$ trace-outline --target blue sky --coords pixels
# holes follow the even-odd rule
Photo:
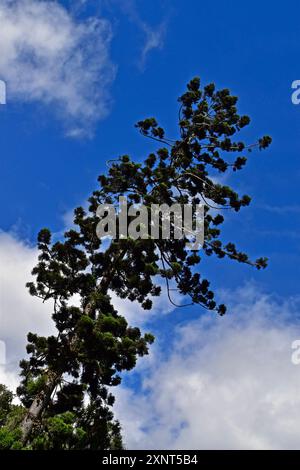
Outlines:
[[[155,115],[171,135],[176,134],[177,98],[190,78],[198,74],[204,83],[214,81],[218,87],[229,87],[240,99],[240,112],[249,114],[252,119],[252,126],[245,134],[250,143],[265,132],[273,136],[273,146],[265,153],[253,154],[246,169],[230,180],[244,191],[254,196],[252,207],[231,218],[226,231],[228,238],[235,239],[254,256],[262,254],[270,257],[270,266],[267,271],[257,274],[245,267],[219,262],[221,275],[214,277],[215,285],[232,284],[236,281],[254,276],[269,289],[275,289],[280,295],[297,293],[297,268],[299,257],[299,198],[297,187],[299,176],[298,154],[299,148],[300,108],[291,104],[291,82],[297,78],[297,40],[298,24],[296,12],[299,7],[296,2],[289,2],[286,9],[279,3],[270,8],[255,2],[247,9],[236,2],[219,2],[209,5],[194,1],[184,2],[153,1],[150,5],[138,1],[135,8],[142,20],[154,29],[164,24],[165,31],[161,39],[161,48],[149,51],[143,70],[138,66],[145,40],[144,33],[134,21],[130,21],[118,2],[113,2],[113,7],[100,9],[112,24],[113,32],[110,56],[117,69],[115,80],[108,86],[111,96],[110,113],[105,120],[98,122],[93,138],[76,140],[65,137],[63,125],[56,117],[52,106],[45,107],[39,103],[22,103],[11,99],[8,86],[7,106],[1,108],[2,130],[1,142],[2,154],[2,171],[1,198],[7,203],[3,206],[1,226],[4,231],[15,225],[33,242],[40,227],[46,225],[57,231],[61,230],[63,214],[83,202],[96,184],[97,175],[106,170],[105,160],[127,152],[137,159],[143,158],[153,147],[134,130],[134,123],[141,118]]]
[[[300,197],[299,193],[300,107],[291,103],[291,82],[299,78],[299,22],[300,4],[296,1],[269,3],[254,0],[250,3],[218,0],[214,2],[157,0],[150,1],[98,1],[60,2],[62,15],[59,19],[67,32],[56,52],[72,57],[70,69],[56,67],[54,76],[47,76],[52,63],[46,54],[51,54],[48,40],[45,54],[40,57],[39,40],[23,38],[28,49],[39,57],[29,70],[23,56],[16,54],[11,64],[10,51],[17,51],[20,39],[7,38],[0,31],[0,42],[8,48],[0,62],[0,77],[7,82],[7,105],[0,107],[1,185],[2,214],[0,227],[4,234],[12,234],[21,243],[33,247],[38,230],[46,226],[59,233],[64,227],[71,209],[83,203],[96,185],[97,176],[106,170],[105,160],[129,153],[136,160],[144,158],[154,148],[151,142],[143,139],[134,128],[134,123],[144,117],[155,116],[170,136],[176,136],[177,100],[189,79],[198,74],[204,84],[214,81],[219,88],[227,87],[238,96],[241,114],[248,114],[253,122],[243,135],[251,143],[264,134],[272,135],[273,145],[265,152],[253,152],[245,169],[226,180],[241,192],[253,196],[252,205],[237,214],[230,214],[224,228],[224,240],[233,241],[253,257],[266,256],[271,260],[268,269],[260,272],[233,262],[209,259],[202,268],[221,297],[233,289],[244,289],[246,285],[256,286],[253,290],[278,298],[282,302],[292,302],[299,294],[298,282],[300,261],[299,238]],[[166,316],[153,316],[148,326],[164,339],[179,324],[183,325],[203,314],[198,308],[187,311],[179,309]],[[28,15],[35,13],[38,21],[48,18],[46,10],[34,9],[37,4],[53,4],[53,2],[27,1]],[[77,27],[94,18],[102,19],[97,29],[88,29],[87,40]],[[72,61],[81,45],[89,63]],[[26,33],[21,11],[13,6],[21,30]],[[11,20],[7,11],[9,3],[5,0],[0,7],[8,24]],[[90,63],[101,61],[99,67],[100,79],[96,79]],[[67,77],[66,90],[61,91],[57,77]],[[72,47],[68,45],[68,38],[75,35],[78,41]],[[47,24],[50,36],[55,33],[52,19]],[[233,311],[237,308],[234,296],[228,299]],[[88,102],[93,102],[94,92],[97,96],[90,116]],[[80,41],[94,41],[99,32],[94,48]],[[73,138],[74,130],[81,135]],[[253,306],[257,300],[253,292]]]

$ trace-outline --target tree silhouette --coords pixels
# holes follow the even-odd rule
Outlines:
[[[216,91],[213,83],[201,88],[197,76],[187,86],[187,90],[179,99],[179,132],[176,140],[169,139],[153,117],[136,124],[141,134],[163,145],[156,152],[149,155],[142,164],[134,161],[126,155],[110,162],[108,174],[98,177],[99,187],[90,196],[88,211],[79,206],[74,212],[74,228],[65,233],[63,241],[52,242],[50,230],[44,228],[38,235],[39,261],[33,272],[36,281],[28,283],[30,294],[54,303],[53,318],[57,331],[57,336],[41,337],[29,332],[27,351],[30,359],[21,361],[22,381],[17,391],[22,403],[13,429],[7,421],[2,424],[3,441],[8,448],[80,448],[101,449],[122,448],[122,442],[119,423],[114,420],[111,410],[114,398],[108,388],[120,384],[122,371],[129,370],[135,366],[138,357],[148,353],[148,346],[155,340],[151,334],[142,335],[139,329],[128,325],[126,319],[115,310],[111,297],[112,292],[120,298],[139,302],[144,309],[151,309],[153,297],[161,295],[161,280],[164,280],[169,298],[173,304],[171,282],[183,297],[181,306],[195,304],[221,315],[227,310],[224,304],[218,305],[209,281],[201,276],[200,263],[202,256],[228,258],[262,269],[268,261],[262,257],[253,262],[231,242],[222,242],[220,225],[225,221],[220,211],[238,211],[251,202],[248,195],[239,196],[231,187],[216,182],[217,174],[242,170],[247,160],[246,155],[255,148],[264,149],[271,143],[270,136],[263,137],[253,144],[247,145],[234,137],[250,122],[248,117],[239,115],[236,108],[237,98],[226,89]],[[143,204],[150,210],[151,204],[204,204],[205,210],[203,248],[197,251],[188,250],[189,238],[185,235],[180,239],[143,239],[119,238],[111,241],[108,247],[97,237],[96,230],[98,222],[97,209],[100,204],[117,204],[119,196],[126,196],[131,204]],[[74,296],[80,299],[80,304],[74,302]]]

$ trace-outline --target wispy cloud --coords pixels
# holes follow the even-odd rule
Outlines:
[[[259,205],[258,208],[269,212],[281,215],[287,214],[285,215],[292,214],[299,214],[300,212],[300,205],[284,205],[280,206],[276,205],[269,205],[265,204],[263,205]]]
[[[140,60],[139,60],[138,64],[141,69],[145,69],[146,62],[148,55],[152,50],[157,49],[162,49],[164,43],[164,39],[166,31],[166,22],[163,22],[156,27],[155,29],[151,28],[146,24],[142,22],[141,25],[141,29],[144,31],[146,39],[144,46],[141,52]]]
[[[107,115],[109,108],[109,87],[115,75],[115,68],[109,57],[109,51],[112,35],[110,23],[101,17],[91,17],[83,22],[76,19],[60,4],[52,1],[26,0],[2,0],[0,7],[0,42],[1,46],[0,65],[0,77],[7,82],[8,100],[18,100],[41,103],[51,107],[64,123],[70,136],[77,137],[90,132],[97,121]]]
[[[132,23],[136,25],[144,34],[144,42],[142,47],[140,51],[140,56],[137,61],[138,66],[142,71],[146,65],[146,61],[150,52],[156,49],[163,49],[164,43],[167,27],[167,18],[163,19],[158,25],[154,26],[151,25],[143,19],[139,13],[137,5],[135,0],[114,0],[120,7]]]

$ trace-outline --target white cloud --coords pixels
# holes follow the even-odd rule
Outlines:
[[[30,281],[31,277],[31,271],[37,260],[37,250],[16,239],[11,235],[0,231],[0,340],[5,342],[6,348],[6,365],[0,365],[0,383],[5,383],[14,389],[17,383],[18,364],[20,360],[26,356],[25,346],[27,342],[26,338],[28,331],[37,332],[42,335],[48,335],[52,331],[51,310],[51,306],[49,302],[44,304],[38,299],[30,296],[25,286],[26,282]]]
[[[166,32],[166,24],[167,23],[163,22],[157,26],[159,27],[153,28],[145,23],[141,21],[140,23],[140,27],[143,31],[145,35],[145,43],[142,50],[140,59],[139,66],[142,70],[144,68],[148,56],[151,51],[155,49],[162,49],[164,44],[164,39]]]
[[[0,77],[7,82],[7,99],[38,102],[48,105],[54,105],[57,115],[65,121],[70,136],[77,137],[90,132],[96,121],[106,116],[109,106],[109,97],[108,88],[115,75],[115,68],[109,59],[109,49],[111,38],[111,30],[109,22],[101,18],[92,17],[83,22],[78,22],[65,8],[54,1],[24,0],[2,0],[0,7],[0,41],[1,45],[0,64]]]
[[[222,318],[207,315],[178,329],[170,356],[166,359],[160,350],[156,350],[146,373],[141,369],[142,388],[139,392],[123,387],[117,393],[116,412],[123,426],[127,448],[168,449],[277,449],[300,448],[300,432],[299,428],[300,412],[300,369],[291,363],[291,342],[300,336],[300,321],[292,318],[299,312],[299,306],[293,298],[285,302],[260,294],[255,287],[249,286],[235,293],[227,299],[232,305],[231,314]]]
[[[122,299],[118,297],[112,291],[111,295],[113,304],[118,312],[126,318],[129,324],[140,327],[147,326],[147,329],[151,328],[151,321],[156,317],[160,315],[165,315],[171,313],[175,307],[170,302],[167,293],[165,282],[162,278],[158,278],[155,284],[161,287],[161,295],[158,297],[152,297],[153,306],[151,310],[144,310],[138,302],[132,302],[126,299]],[[172,292],[172,301],[178,305],[182,304],[183,298],[178,292]]]
[[[231,293],[223,293],[224,301],[230,305],[230,313],[223,318],[207,313],[199,319],[171,330],[167,356],[159,335],[148,357],[139,361],[137,371],[142,382],[141,390],[130,389],[124,385],[114,391],[117,396],[115,411],[123,426],[127,448],[208,449],[220,448],[231,449],[277,449],[300,448],[300,432],[298,424],[300,419],[300,367],[291,363],[292,341],[300,339],[299,300],[291,298],[284,301],[273,296],[263,295],[256,286],[251,285]],[[48,335],[52,332],[51,303],[45,304],[29,295],[25,287],[37,258],[37,250],[18,240],[12,235],[0,231],[0,340],[5,341],[7,349],[7,366],[0,365],[0,383],[4,383],[14,389],[18,383],[17,371],[19,359],[26,356],[25,349],[27,331]],[[117,301],[116,306],[133,325],[147,326],[150,331],[153,315],[160,315],[172,309],[164,297],[162,303],[157,302],[152,313],[144,313],[132,303]]]
[[[164,19],[161,23],[156,26],[151,26],[147,22],[143,20],[138,12],[137,6],[135,0],[114,0],[116,4],[120,4],[120,6],[124,13],[128,16],[129,20],[133,23],[142,31],[144,35],[145,41],[141,49],[140,57],[138,63],[139,68],[143,70],[145,67],[147,58],[150,52],[155,49],[162,49],[166,32],[167,24],[167,20]],[[110,4],[110,0],[106,3]]]

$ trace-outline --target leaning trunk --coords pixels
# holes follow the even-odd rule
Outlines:
[[[49,402],[58,382],[61,376],[50,371],[47,375],[47,379],[44,390],[39,393],[35,398],[32,403],[21,425],[22,439],[23,446],[24,444],[25,446],[31,433],[34,425],[40,418],[44,409],[46,408]]]

